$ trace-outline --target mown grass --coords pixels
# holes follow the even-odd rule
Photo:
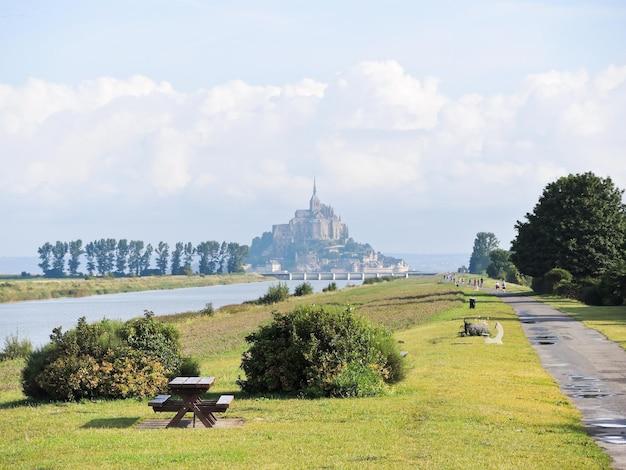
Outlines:
[[[552,296],[543,295],[538,297],[542,301],[565,313],[572,315],[576,319],[582,321],[586,326],[595,329],[603,334],[609,339],[618,343],[622,348],[626,349],[626,306],[590,306],[576,300]]]
[[[0,302],[44,299],[62,297],[79,297],[92,295],[138,291],[168,289],[187,287],[197,287],[210,285],[260,281],[265,280],[262,276],[249,274],[230,274],[232,275],[190,276],[155,276],[118,278],[108,277],[52,279],[13,279],[0,281]]]
[[[354,399],[303,399],[279,397],[246,397],[239,394],[235,384],[246,330],[269,318],[269,309],[256,306],[231,307],[211,317],[188,316],[176,319],[188,351],[200,356],[203,373],[217,376],[215,392],[232,392],[238,395],[228,416],[246,420],[242,428],[203,430],[138,430],[133,426],[142,419],[154,417],[145,401],[129,400],[57,404],[27,404],[18,388],[19,361],[0,364],[0,430],[0,461],[5,468],[191,468],[206,464],[219,468],[464,468],[609,468],[609,459],[583,431],[579,415],[541,366],[511,309],[493,297],[480,292],[477,310],[471,313],[502,322],[505,330],[504,346],[486,345],[481,338],[461,338],[456,335],[468,310],[457,291],[448,285],[420,284],[412,279],[290,300],[275,307],[284,311],[303,301],[331,303],[353,302],[366,317],[394,328],[402,349],[408,351],[408,377],[382,397]],[[238,332],[223,344],[216,337],[232,329]]]

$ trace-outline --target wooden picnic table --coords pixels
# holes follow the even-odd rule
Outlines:
[[[177,377],[170,381],[168,385],[169,392],[180,397],[182,401],[176,414],[168,424],[167,427],[177,426],[187,412],[194,412],[194,427],[196,415],[206,427],[212,427],[215,422],[215,418],[209,410],[201,406],[202,404],[201,395],[208,391],[215,381],[214,377],[208,377]]]

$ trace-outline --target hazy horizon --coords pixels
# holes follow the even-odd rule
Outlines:
[[[514,223],[532,209],[546,183],[571,172],[593,171],[626,188],[626,135],[623,124],[626,116],[626,4],[619,2],[428,2],[282,4],[271,2],[219,5],[190,1],[168,2],[58,2],[30,1],[0,5],[0,215],[0,256],[33,256],[44,241],[110,238],[155,240],[231,240],[246,244],[275,224],[288,222],[296,209],[307,207],[314,175],[322,202],[332,205],[349,227],[351,236],[385,253],[469,253],[477,231],[495,232],[505,249],[514,235]]]

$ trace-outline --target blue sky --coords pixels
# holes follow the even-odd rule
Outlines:
[[[545,183],[566,172],[592,170],[611,177],[626,188],[623,122],[626,117],[626,2],[398,2],[206,2],[196,1],[58,2],[0,1],[0,181],[1,255],[29,255],[44,240],[110,236],[154,240],[226,238],[246,242],[275,223],[284,222],[308,200],[312,177],[317,174],[321,200],[333,204],[349,225],[355,238],[392,252],[464,252],[470,250],[473,236],[479,230],[495,231],[505,244],[512,238],[514,221],[531,209]]]

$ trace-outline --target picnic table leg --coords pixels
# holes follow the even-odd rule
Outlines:
[[[180,423],[180,422],[184,416],[189,410],[187,405],[185,404],[177,413],[167,425],[166,427],[171,427],[175,426]]]
[[[193,405],[193,409],[200,420],[205,426],[209,428],[214,426],[213,425],[217,421],[213,421],[209,416],[205,415],[201,409],[194,403]]]

